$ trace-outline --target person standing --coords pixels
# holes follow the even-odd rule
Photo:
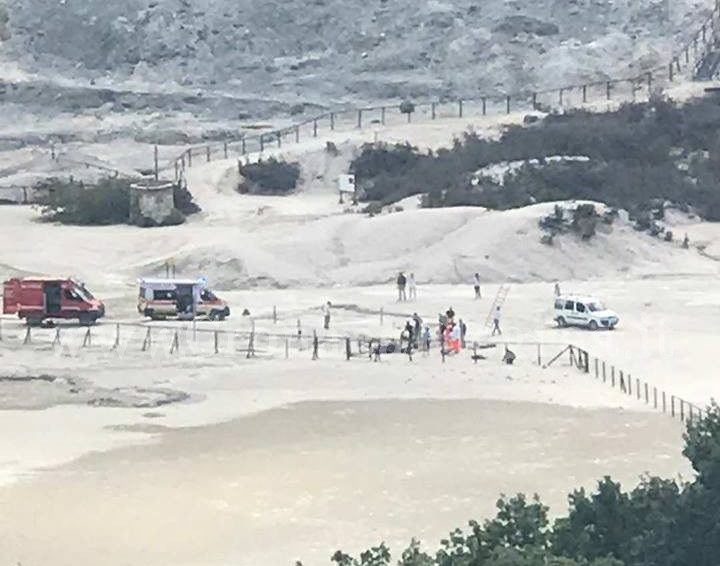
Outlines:
[[[474,276],[474,286],[475,298],[476,300],[481,299],[481,295],[480,278],[479,273],[475,273]]]
[[[407,283],[407,279],[403,272],[400,272],[397,278],[398,296],[398,302],[402,302],[407,300],[406,289]]]
[[[416,311],[413,315],[414,332],[415,342],[415,347],[418,348],[419,340],[421,333],[423,321]]]
[[[493,325],[492,336],[495,336],[497,334],[502,335],[502,332],[500,328],[501,311],[501,307],[498,305],[495,310],[493,314]]]
[[[467,326],[463,319],[459,319],[460,337],[461,342],[461,346],[463,349],[466,348],[466,340]]]
[[[554,292],[556,297],[558,297],[561,295],[561,291],[559,282],[556,281],[554,287]]]
[[[424,352],[429,352],[431,345],[431,334],[429,326],[425,326],[422,333],[422,346]]]
[[[329,330],[330,326],[331,318],[331,304],[329,300],[323,307],[324,327],[325,330]]]
[[[417,296],[417,290],[415,277],[414,273],[410,273],[408,280],[408,284],[409,298],[412,302],[412,300],[416,300]]]

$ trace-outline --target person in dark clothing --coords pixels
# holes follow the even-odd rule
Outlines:
[[[446,311],[446,314],[447,318],[450,323],[454,322],[455,312],[452,307],[448,307],[450,308]]]
[[[461,339],[461,345],[463,349],[466,348],[466,340],[467,326],[465,322],[461,319],[460,318],[459,323]]]
[[[420,316],[416,313],[413,314],[414,334],[414,340],[415,346],[417,349],[419,342],[419,338],[421,334],[422,326],[423,322]]]
[[[407,300],[406,289],[407,283],[407,279],[403,272],[400,272],[397,278],[398,296],[398,302],[402,302]]]

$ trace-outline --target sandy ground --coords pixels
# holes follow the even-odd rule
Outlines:
[[[540,404],[470,401],[383,401],[369,403],[313,403],[296,405],[216,426],[164,432],[160,443],[91,456],[42,475],[34,482],[0,490],[0,555],[5,560],[33,564],[181,565],[282,564],[295,559],[322,565],[337,548],[355,551],[384,540],[399,552],[412,536],[419,536],[433,545],[454,526],[465,526],[467,519],[489,516],[498,493],[537,492],[557,512],[562,510],[570,486],[590,486],[607,472],[623,482],[634,483],[644,471],[672,476],[689,471],[678,455],[680,425],[659,415],[602,410],[577,410]]]

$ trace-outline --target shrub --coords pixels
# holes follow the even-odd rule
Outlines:
[[[412,101],[408,100],[405,100],[400,103],[399,109],[402,114],[412,114],[415,110],[415,105]]]
[[[107,178],[99,181],[97,185],[86,185],[80,182],[53,179],[40,183],[36,188],[41,196],[38,204],[41,208],[42,216],[45,220],[60,222],[66,224],[89,225],[101,225],[124,224],[129,222],[130,210],[130,199],[129,194],[131,181]]]
[[[271,157],[269,160],[241,166],[239,171],[243,178],[237,190],[242,194],[269,195],[285,195],[295,190],[300,177],[300,167],[298,163],[291,163],[277,160]]]
[[[178,183],[174,186],[173,196],[175,209],[184,215],[191,215],[200,212],[201,208],[194,202],[193,196],[184,184]]]
[[[576,207],[573,212],[572,229],[576,233],[584,240],[589,240],[596,234],[596,230],[599,219],[595,206],[591,204],[581,204]]]
[[[636,215],[648,211],[658,218],[662,216],[665,201],[680,207],[691,207],[707,220],[720,220],[720,144],[716,133],[720,126],[720,105],[704,98],[679,107],[657,96],[649,103],[624,105],[617,111],[601,114],[580,110],[548,116],[531,127],[509,126],[498,140],[484,139],[469,131],[450,148],[425,155],[409,145],[386,145],[366,146],[352,164],[359,185],[365,189],[363,200],[390,203],[415,194],[427,195],[421,200],[426,207],[475,206],[503,209],[556,200],[599,200],[614,208],[632,210]],[[474,182],[478,171],[490,164],[537,160],[507,174],[502,182],[482,178]],[[551,156],[585,157],[584,161],[550,161]],[[415,108],[409,103],[404,107],[408,111]],[[611,217],[604,217],[603,222],[610,223]]]

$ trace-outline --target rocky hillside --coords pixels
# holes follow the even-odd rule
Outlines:
[[[366,101],[404,97],[424,97],[513,90],[530,85],[549,87],[604,75],[614,76],[663,62],[678,41],[693,32],[708,13],[712,0],[429,0],[161,0],[7,0],[8,22],[0,15],[1,56],[33,74],[101,84],[130,85],[137,89],[210,91],[266,100],[319,102]]]

